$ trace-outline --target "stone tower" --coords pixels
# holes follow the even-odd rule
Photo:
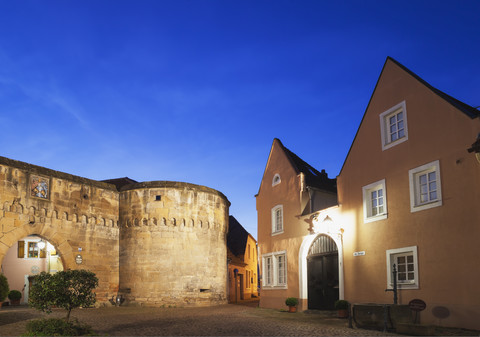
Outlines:
[[[126,185],[121,188],[119,201],[120,215],[120,291],[129,305],[148,305],[152,306],[165,305],[208,305],[226,302],[227,267],[226,262],[226,236],[228,224],[229,202],[223,194],[210,188],[181,182],[154,181]]]

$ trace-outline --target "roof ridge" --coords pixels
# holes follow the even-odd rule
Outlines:
[[[388,55],[387,60],[390,60],[424,85],[440,97],[462,112],[468,116],[473,119],[473,118],[480,117],[480,110],[455,98],[436,88],[405,66],[397,61]]]

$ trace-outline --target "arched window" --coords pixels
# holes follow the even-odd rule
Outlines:
[[[280,175],[279,174],[275,174],[272,181],[272,186],[274,186],[280,183],[281,181]]]

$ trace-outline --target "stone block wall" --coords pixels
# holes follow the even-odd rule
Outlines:
[[[156,181],[125,186],[120,195],[120,291],[130,304],[153,306],[169,305],[188,306],[197,306],[226,303],[227,268],[226,263],[226,233],[228,229],[228,216],[229,202],[224,195],[210,188],[186,183]]]
[[[227,276],[226,253],[226,235],[228,227],[229,200],[221,193],[207,187],[185,183],[160,181],[136,183],[120,187],[108,183],[96,181],[5,158],[0,156],[0,265],[9,249],[19,240],[29,235],[37,235],[53,244],[61,257],[64,269],[85,269],[93,271],[99,279],[96,303],[110,305],[108,300],[120,293],[126,297],[126,304],[158,306],[165,305],[209,305],[226,302]]]
[[[86,269],[95,272],[100,281],[97,290],[97,299],[101,304],[118,291],[118,254],[119,250],[118,207],[118,193],[115,186],[0,157],[0,264],[8,250],[20,239],[29,235],[38,235],[53,244],[60,255],[65,269]],[[39,194],[39,188],[32,192],[32,187],[36,185],[35,178],[43,181],[44,186],[40,189],[43,194]],[[76,255],[82,255],[82,264],[76,262]]]

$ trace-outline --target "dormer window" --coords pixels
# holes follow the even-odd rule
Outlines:
[[[280,183],[281,181],[280,175],[279,174],[275,174],[273,179],[272,182],[272,186],[274,186]]]
[[[385,150],[391,147],[401,143],[408,139],[407,118],[405,101],[404,101],[384,112],[380,116],[381,129],[382,145],[382,150]]]

